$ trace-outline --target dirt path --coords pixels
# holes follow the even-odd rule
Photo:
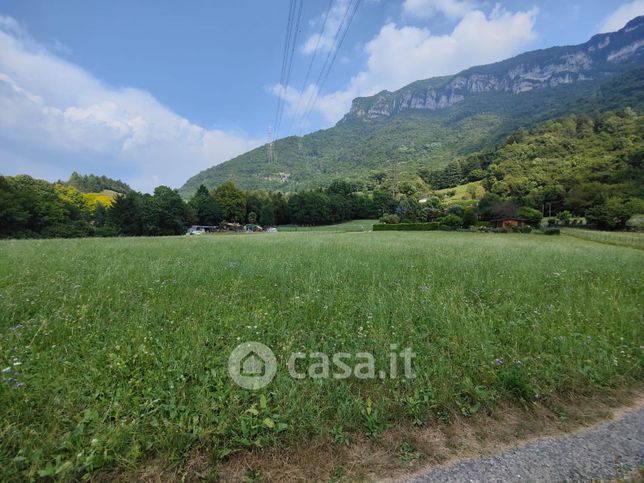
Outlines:
[[[640,407],[617,415],[614,419],[580,431],[570,435],[538,439],[503,451],[495,456],[462,460],[443,467],[429,469],[405,481],[416,483],[440,481],[462,482],[515,481],[576,481],[609,480],[621,477],[644,467],[644,407]]]

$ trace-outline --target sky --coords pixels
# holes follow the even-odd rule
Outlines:
[[[266,143],[270,126],[274,137],[303,134],[334,125],[348,110],[353,98],[398,89],[415,80],[454,73],[471,66],[498,61],[528,50],[586,42],[593,34],[617,30],[633,17],[644,14],[644,0],[511,0],[500,2],[481,0],[360,0],[353,15],[356,0],[303,0],[301,11],[295,8],[292,24],[300,27],[285,50],[290,0],[193,0],[186,2],[163,0],[0,0],[0,175],[26,174],[51,181],[68,178],[72,171],[120,178],[138,190],[150,192],[161,183],[177,189],[195,173]],[[353,20],[337,53],[333,49],[339,26]],[[292,61],[283,65],[284,51]],[[319,74],[326,61],[328,74]]]

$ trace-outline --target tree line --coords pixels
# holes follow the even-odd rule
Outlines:
[[[440,169],[420,169],[419,176],[435,191],[479,180],[485,190],[520,206],[526,206],[554,216],[569,211],[573,216],[584,217],[592,224],[603,229],[618,229],[623,227],[631,215],[644,212],[644,139],[643,132],[644,116],[629,108],[618,111],[599,113],[595,115],[578,115],[549,121],[529,130],[520,129],[508,137],[497,149],[480,152],[453,162]]]
[[[262,190],[245,191],[236,187],[233,182],[227,182],[209,191],[203,184],[189,200],[183,200],[177,191],[166,186],[158,186],[151,195],[130,190],[112,197],[98,193],[85,193],[66,181],[52,183],[25,175],[11,177],[0,176],[0,238],[38,238],[104,236],[158,236],[183,234],[190,225],[218,225],[223,222],[269,226],[289,224],[306,225],[332,224],[358,218],[376,218],[394,209],[398,203],[395,196],[388,191],[363,192],[360,185],[342,181],[333,182],[328,188],[287,194]]]

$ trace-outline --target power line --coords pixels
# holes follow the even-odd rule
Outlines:
[[[303,4],[303,0],[291,0],[291,7],[289,10],[289,22],[287,26],[287,32],[285,40],[281,79],[280,80],[280,85],[285,94],[289,85],[296,43],[300,27]],[[276,114],[274,130],[274,136],[277,137],[282,120],[284,107],[284,103],[282,96],[278,96],[280,100]],[[297,17],[294,16],[297,9]]]
[[[287,58],[289,50],[289,45],[291,34],[293,21],[293,17],[295,10],[296,0],[291,0],[290,2],[288,16],[285,39],[283,48],[282,61],[279,85],[282,87],[285,77]],[[277,106],[273,125],[276,126],[280,111],[281,111],[283,102],[282,96],[278,95],[277,102]],[[272,142],[272,138],[268,140]]]
[[[323,66],[318,76],[316,83],[317,88],[307,104],[304,115],[301,119],[300,126],[304,124],[310,115],[329,75],[340,49],[359,6],[361,0],[352,0],[344,14],[334,38],[332,48],[327,55]]]
[[[302,88],[299,95],[295,111],[294,110],[295,116],[299,114],[300,105],[311,74],[312,68],[316,59],[318,50],[324,33],[327,25],[328,18],[333,6],[334,0],[329,0],[328,4],[322,25],[319,33],[317,39],[313,52],[313,54],[310,61],[302,84]],[[291,130],[294,123],[294,119],[291,125]]]

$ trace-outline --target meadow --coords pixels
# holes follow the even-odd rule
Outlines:
[[[593,394],[612,389],[642,387],[644,252],[563,236],[423,232],[387,233],[330,231],[192,237],[1,241],[0,251],[0,481],[48,477],[72,479],[102,471],[134,468],[157,456],[181,465],[195,449],[208,455],[213,466],[236,453],[279,444],[289,448],[319,438],[341,445],[358,435],[376,440],[389,428],[405,424],[442,425],[456,415],[467,417],[511,400],[527,406],[564,394]],[[284,368],[291,352],[372,352],[380,369],[386,369],[391,345],[413,348],[415,379],[292,379]],[[246,341],[259,341],[273,349],[280,368],[271,384],[256,392],[234,386],[226,369],[231,349]]]
[[[587,240],[613,245],[635,248],[644,250],[644,233],[640,232],[612,232],[574,228],[565,228],[561,231],[567,235]]]

